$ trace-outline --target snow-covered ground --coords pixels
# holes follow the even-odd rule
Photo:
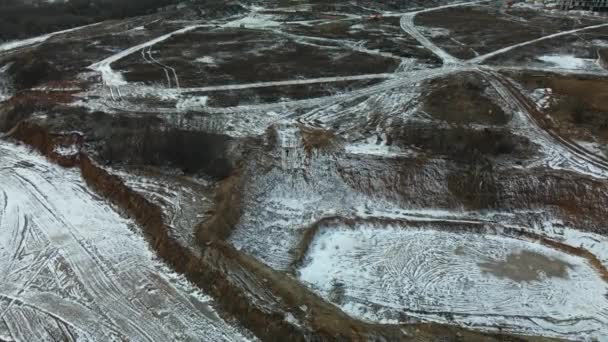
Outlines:
[[[514,114],[508,128],[540,146],[538,156],[520,167],[563,169],[602,178],[608,177],[608,168],[593,155],[558,140],[534,123],[530,111],[492,66],[481,66],[488,59],[537,42],[590,29],[576,29],[513,45],[467,61],[456,58],[428,39],[438,35],[450,36],[451,32],[417,27],[414,20],[417,13],[481,2],[473,1],[388,16],[402,17],[400,28],[445,62],[443,67],[430,69],[415,59],[404,59],[395,73],[300,78],[252,80],[246,83],[181,88],[177,70],[156,60],[152,48],[171,37],[205,27],[216,30],[241,27],[279,32],[300,42],[337,43],[337,39],[296,36],[280,30],[284,24],[279,17],[254,11],[243,17],[226,19],[222,25],[201,25],[199,21],[186,22],[182,28],[120,51],[89,67],[103,78],[98,99],[82,105],[109,111],[172,115],[202,110],[237,138],[264,134],[269,127],[276,128],[276,147],[266,155],[245,165],[246,182],[243,192],[243,214],[229,241],[238,248],[280,272],[291,268],[304,228],[327,216],[409,220],[421,222],[476,223],[464,209],[436,210],[452,205],[445,160],[431,160],[411,172],[383,172],[397,164],[376,161],[417,158],[417,151],[390,145],[386,129],[393,123],[407,122],[419,103],[423,81],[458,72],[477,71],[492,84],[506,112]],[[182,340],[230,340],[243,338],[209,308],[210,300],[158,263],[132,223],[123,219],[88,190],[77,173],[58,168],[21,148],[0,143],[0,209],[0,234],[6,234],[0,247],[0,266],[6,275],[0,310],[8,324],[1,335],[44,341],[46,333],[74,335],[77,339]],[[352,316],[373,322],[394,323],[409,321],[410,317],[487,329],[502,327],[517,332],[580,339],[607,339],[608,311],[606,284],[585,260],[527,241],[507,237],[399,227],[362,226],[353,229],[341,226],[321,230],[315,239],[300,270],[300,279]],[[196,245],[192,229],[213,206],[212,200],[178,182],[121,173],[128,185],[162,206],[175,237],[186,246]],[[361,80],[382,80],[370,86],[323,97],[213,108],[206,93]],[[120,70],[111,68],[117,61],[136,53],[164,70],[168,87],[128,84]],[[576,246],[583,245],[608,264],[607,240],[593,235],[549,229],[537,232]],[[304,145],[302,127],[331,131],[336,134],[336,149],[308,151]],[[589,71],[591,61],[567,55],[540,55],[538,63],[569,72]],[[552,89],[537,89],[530,98],[540,110],[552,105]],[[142,108],[140,103],[129,104],[129,97],[168,100],[167,108]],[[393,57],[355,42],[339,43],[357,52]],[[203,67],[221,62],[221,58],[206,52],[192,58]],[[397,201],[389,196],[411,185],[413,189]],[[64,156],[79,152],[77,148],[67,147],[54,151]],[[25,320],[44,322],[38,327],[18,328]],[[43,41],[49,37],[14,44],[18,47]],[[494,225],[489,214],[479,219]],[[444,199],[443,207],[434,202]]]
[[[194,180],[183,177],[159,174],[152,174],[134,170],[125,171],[112,169],[112,173],[120,177],[128,187],[144,196],[150,201],[162,207],[165,217],[165,221],[171,230],[171,236],[195,253],[200,251],[196,242],[195,233],[195,227],[202,221],[205,214],[213,208],[212,191],[208,186]]]
[[[541,61],[549,64],[549,67],[553,67],[561,69],[570,70],[581,70],[592,69],[596,67],[596,59],[585,59],[576,57],[572,55],[544,55],[537,58]]]
[[[175,274],[155,258],[136,225],[120,216],[113,208],[88,190],[78,171],[62,169],[24,148],[0,141],[0,257],[0,310],[3,320],[0,330],[1,340],[41,341],[59,340],[98,341],[120,340],[139,341],[236,341],[245,339],[237,329],[224,322],[211,307],[212,301],[182,277]]]
[[[11,87],[6,74],[7,71],[10,66],[10,64],[6,64],[8,65],[1,66],[0,69],[0,102],[2,102],[8,100],[11,96]]]
[[[441,322],[465,324],[483,329],[497,327],[526,334],[538,334],[583,340],[608,339],[608,299],[605,295],[608,289],[608,285],[584,259],[531,242],[504,236],[401,227],[384,227],[365,225],[354,228],[342,226],[324,228],[315,237],[303,265],[299,270],[299,277],[321,295],[355,317],[374,322],[393,323],[409,321],[405,315]]]
[[[533,91],[530,95],[531,99],[536,103],[536,107],[540,110],[544,110],[550,108],[553,98],[553,90],[550,88],[538,88]]]

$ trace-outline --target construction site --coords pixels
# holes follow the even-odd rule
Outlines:
[[[276,1],[191,1],[123,19],[106,20],[0,44],[0,271],[0,340],[65,341],[608,341],[608,19],[601,13],[608,1],[562,1],[537,7],[526,2],[482,1]]]

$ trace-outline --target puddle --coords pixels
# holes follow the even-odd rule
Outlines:
[[[508,255],[505,261],[493,261],[478,263],[482,270],[500,278],[507,278],[519,282],[541,281],[547,277],[554,277],[568,279],[568,270],[573,268],[573,266],[559,259],[548,257],[542,254],[530,251],[520,251]]]

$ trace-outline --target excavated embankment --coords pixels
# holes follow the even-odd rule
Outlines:
[[[605,69],[608,70],[608,48],[606,48],[598,51],[598,61],[600,66]]]
[[[383,341],[410,340],[422,341],[451,340],[482,341],[545,341],[550,339],[475,332],[452,326],[433,324],[418,324],[399,326],[369,324],[351,318],[331,304],[327,303],[307,289],[291,276],[274,270],[234,248],[224,241],[238,218],[238,200],[234,192],[242,182],[238,174],[228,178],[218,194],[214,218],[198,226],[199,238],[206,242],[199,256],[170,236],[168,226],[164,223],[162,209],[125,185],[123,181],[100,166],[82,149],[83,138],[78,134],[52,134],[39,125],[23,122],[10,132],[10,137],[22,141],[64,167],[78,167],[88,185],[131,217],[141,226],[146,237],[159,257],[215,298],[221,310],[238,319],[240,323],[261,339],[269,341],[362,341],[366,340]],[[77,145],[79,152],[69,155],[58,153],[57,146]],[[210,233],[201,232],[208,228]]]

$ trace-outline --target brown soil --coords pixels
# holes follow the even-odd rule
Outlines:
[[[578,76],[574,77],[555,74],[531,73],[515,74],[516,79],[529,91],[540,88],[552,88],[554,101],[550,108],[543,112],[550,115],[552,126],[560,135],[570,138],[591,141],[596,140],[603,144],[608,144],[608,90],[608,80],[591,76]]]
[[[300,128],[302,136],[304,148],[308,154],[310,154],[315,151],[326,152],[330,151],[335,150],[341,145],[339,139],[334,132],[327,130],[323,129],[319,129],[306,126],[301,126]]]
[[[79,167],[86,182],[95,191],[122,209],[141,225],[147,238],[159,256],[173,267],[176,271],[184,274],[193,282],[215,297],[221,309],[237,317],[242,324],[264,340],[272,341],[288,339],[294,341],[317,340],[409,340],[405,336],[415,336],[416,341],[435,341],[439,339],[451,339],[455,336],[467,341],[546,341],[550,339],[531,337],[518,337],[499,334],[492,334],[469,331],[458,327],[433,324],[420,324],[400,326],[371,325],[348,317],[334,306],[323,301],[290,276],[275,271],[219,240],[209,241],[204,247],[200,257],[178,243],[170,234],[170,228],[165,225],[161,209],[124,185],[120,178],[110,174],[89,158],[87,154],[81,153],[78,160],[67,166]],[[23,139],[43,153],[53,150],[54,140],[43,128],[30,124],[22,123],[12,131],[14,138]],[[306,323],[306,327],[295,327],[284,320],[284,312],[289,312]]]
[[[437,78],[427,83],[428,90],[425,92],[423,110],[435,118],[454,124],[475,124],[504,125],[509,121],[509,117],[504,112],[487,94],[490,88],[488,83],[476,73],[463,73],[452,75],[447,77]]]
[[[407,123],[401,125],[397,124],[389,129],[389,141],[394,145],[406,148],[415,148],[433,155],[440,155],[455,160],[469,160],[479,155],[489,158],[508,158],[517,160],[527,159],[536,153],[537,147],[526,138],[515,134],[506,129],[500,128],[490,128],[478,129],[460,125],[456,126],[446,127],[434,124],[420,123]]]

